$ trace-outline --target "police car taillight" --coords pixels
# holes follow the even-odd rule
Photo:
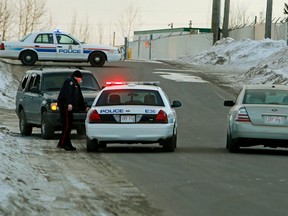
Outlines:
[[[5,44],[3,43],[1,43],[0,48],[0,50],[5,50]]]
[[[155,119],[155,123],[168,123],[168,117],[165,111],[161,110],[160,110],[157,115]]]
[[[93,110],[90,114],[89,119],[89,123],[97,123],[101,122],[101,118],[97,111],[98,110]]]

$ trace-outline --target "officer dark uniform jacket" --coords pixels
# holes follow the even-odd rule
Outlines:
[[[70,135],[72,127],[73,119],[73,112],[85,111],[85,107],[84,100],[80,86],[75,78],[76,77],[82,78],[82,73],[78,70],[76,70],[69,78],[65,80],[58,96],[57,103],[60,110],[61,121],[62,121],[63,126],[61,135],[57,147],[59,148],[63,148],[66,150],[76,150],[76,148],[72,146],[71,140],[70,139]],[[70,104],[72,105],[72,109],[70,112],[68,109],[68,105]]]
[[[72,111],[75,112],[79,111],[83,111],[85,110],[85,106],[83,97],[81,89],[74,77],[75,71],[72,75],[72,76],[65,80],[59,94],[57,102],[59,108],[62,109],[66,109],[68,108],[68,104],[71,104],[73,107]]]

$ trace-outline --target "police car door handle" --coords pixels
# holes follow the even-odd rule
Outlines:
[[[39,47],[39,45],[35,45],[35,47]]]
[[[57,46],[58,48],[62,48],[62,46]]]

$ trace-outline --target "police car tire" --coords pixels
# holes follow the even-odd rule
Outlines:
[[[99,148],[106,148],[107,147],[107,143],[105,142],[99,142]]]
[[[106,58],[105,60],[105,55],[103,53],[99,52],[96,52],[92,53],[89,59],[89,61],[91,65],[91,66],[96,67],[101,67],[105,64]]]
[[[23,65],[29,66],[33,66],[36,63],[37,59],[37,54],[35,52],[31,51],[25,51],[21,53],[20,58],[21,61]]]
[[[45,110],[42,114],[41,119],[41,130],[42,138],[45,139],[50,139],[54,137],[54,127],[50,124],[48,120],[47,113]]]
[[[163,150],[166,152],[174,152],[177,145],[177,134],[173,134],[173,136],[167,139],[164,144],[163,146]]]
[[[27,124],[26,120],[26,116],[24,111],[23,108],[20,112],[19,117],[19,126],[21,135],[23,135],[28,136],[32,134],[32,126],[28,124]]]
[[[87,137],[86,140],[86,146],[87,152],[98,152],[99,148],[99,144],[97,140],[92,140]]]

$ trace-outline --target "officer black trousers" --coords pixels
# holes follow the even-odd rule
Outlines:
[[[71,146],[72,144],[70,138],[70,136],[72,128],[73,116],[73,112],[66,109],[60,109],[60,113],[62,124],[63,126],[62,131],[58,145],[61,146]]]

